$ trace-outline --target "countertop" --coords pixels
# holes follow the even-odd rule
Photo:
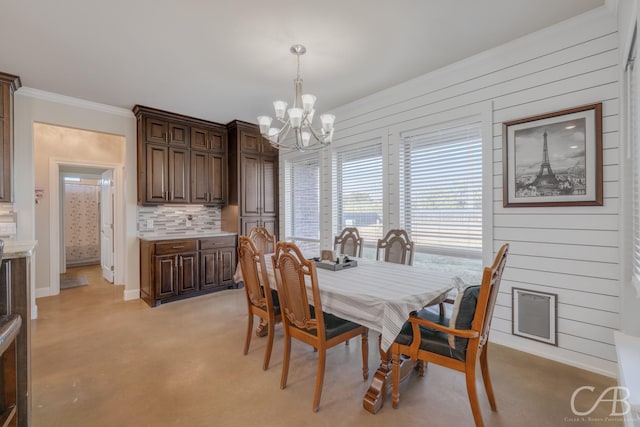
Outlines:
[[[236,236],[238,233],[222,232],[211,232],[207,233],[192,233],[170,234],[160,234],[148,236],[139,236],[139,240],[154,241],[169,240],[192,239],[206,238],[213,237],[232,236]]]
[[[5,240],[4,243],[3,259],[13,259],[26,257],[30,257],[32,256],[37,245],[37,241],[21,241]]]

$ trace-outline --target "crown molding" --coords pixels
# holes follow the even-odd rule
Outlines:
[[[121,116],[129,118],[134,118],[134,114],[131,110],[76,98],[28,87],[20,87],[15,93],[15,95],[28,97],[70,106],[85,109]]]

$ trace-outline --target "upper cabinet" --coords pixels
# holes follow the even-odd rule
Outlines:
[[[4,73],[0,73],[0,169],[0,202],[13,202],[13,196],[12,174],[13,161],[13,93],[21,86],[20,77]]]
[[[189,203],[221,206],[227,204],[227,131],[225,126],[219,124],[147,107],[135,106],[133,110],[137,118],[138,158],[138,204],[154,204]]]
[[[229,136],[229,197],[231,205],[237,205],[237,210],[223,212],[223,223],[228,231],[235,231],[241,234],[247,234],[248,229],[254,226],[264,226],[277,235],[278,209],[278,151],[267,141],[261,136],[257,125],[236,120],[228,124]]]

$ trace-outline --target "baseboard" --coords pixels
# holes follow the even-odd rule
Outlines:
[[[140,299],[140,290],[138,289],[134,289],[132,290],[125,290],[124,293],[124,300],[127,301],[131,300]]]
[[[50,287],[46,287],[48,288],[36,288],[35,291],[35,298],[38,298],[52,296],[53,294]]]
[[[551,360],[612,378],[617,378],[617,363],[587,355],[525,339],[498,331],[492,329],[490,337],[491,342]]]

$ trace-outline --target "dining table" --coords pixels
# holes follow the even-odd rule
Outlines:
[[[453,290],[461,288],[465,283],[452,272],[443,272],[420,266],[410,266],[361,258],[355,258],[357,265],[335,271],[316,266],[319,289],[323,311],[364,326],[380,334],[378,338],[381,362],[363,399],[363,407],[374,415],[383,405],[391,379],[391,370],[389,349],[411,313],[424,307],[438,304],[446,299]],[[265,259],[265,267],[271,288],[277,289],[271,254],[266,254]],[[405,374],[411,371],[412,363],[405,359],[406,365],[401,370]],[[310,282],[307,286],[310,293]]]

